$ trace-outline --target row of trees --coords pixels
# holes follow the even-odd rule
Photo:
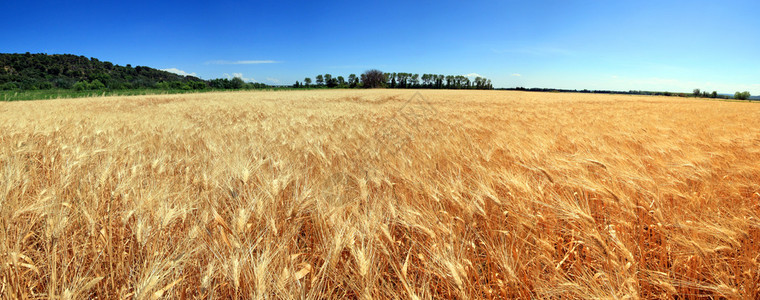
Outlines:
[[[517,87],[515,88],[508,88],[503,90],[527,91],[536,92],[556,92],[565,93],[565,92],[576,93],[614,94],[639,95],[662,96],[693,97],[711,98],[730,99],[733,97],[726,95],[721,95],[714,91],[709,93],[705,91],[701,91],[700,89],[694,89],[692,93],[663,92],[659,91],[644,91],[638,90],[622,91],[600,90],[586,90],[588,89],[580,90],[561,89],[541,88],[531,88]],[[735,99],[744,100],[750,100],[751,94],[746,91],[744,92],[736,92],[733,98]]]
[[[518,87],[514,88],[508,88],[503,90],[527,91],[536,92],[543,92],[566,93],[581,93],[604,94],[638,95],[661,96],[670,96],[687,97],[691,94],[687,93],[679,93],[671,92],[634,90],[624,91],[602,90],[592,90],[584,89],[582,90],[572,89],[540,88],[533,88]]]
[[[253,89],[268,88],[268,85],[261,83],[255,83],[245,82],[240,78],[236,77],[231,79],[214,79],[207,81],[163,81],[148,85],[141,86],[141,88],[159,89],[170,90],[192,90],[215,89]],[[102,82],[98,78],[90,81],[84,80],[78,81],[65,89],[71,89],[76,91],[97,90],[114,90],[127,89],[122,86],[121,88],[110,87]],[[0,84],[0,90],[11,90],[22,89],[20,86],[13,82]],[[50,84],[42,84],[38,89],[48,89],[57,88]]]
[[[717,91],[712,91],[714,92],[710,93],[706,91],[702,91],[699,89],[694,89],[692,93],[693,98],[694,97],[711,98],[719,98]]]
[[[716,90],[711,93],[706,92],[708,91],[702,91],[699,89],[694,89],[692,93],[693,98],[694,97],[711,98],[718,98],[729,99],[732,97],[724,95],[719,95]],[[733,99],[744,100],[748,100],[752,97],[749,91],[739,92],[737,91],[734,95]]]
[[[70,89],[78,91],[91,90],[157,89],[193,90],[212,89],[244,89],[267,88],[267,84],[259,83],[249,83],[240,78],[204,80],[193,76],[184,76],[165,71],[143,66],[132,67],[131,65],[121,66],[106,61],[68,54],[59,55],[37,54],[26,53],[24,54],[0,54],[0,90],[34,90],[57,89]]]
[[[116,90],[125,89],[155,88],[159,82],[178,82],[185,83],[190,86],[189,82],[204,81],[199,78],[190,76],[184,76],[148,67],[141,66],[133,67],[131,65],[121,66],[109,62],[87,57],[68,54],[56,55],[23,53],[25,54],[0,54],[0,89],[9,90],[20,89],[25,90],[48,89],[97,89],[104,88]]]
[[[359,87],[372,88],[384,87],[393,88],[420,88],[443,89],[493,89],[490,79],[477,76],[472,81],[469,77],[461,75],[417,74],[400,72],[396,73],[385,73],[381,71],[373,69],[365,72],[359,76],[355,74],[350,74],[347,81],[343,76],[333,77],[332,74],[316,75],[315,85],[312,84],[312,79],[308,77],[301,82],[298,81],[292,86],[296,88],[305,87],[353,88]]]

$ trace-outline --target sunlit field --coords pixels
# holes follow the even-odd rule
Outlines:
[[[75,99],[0,103],[0,298],[136,298],[430,299],[529,298],[760,298],[760,104],[701,100],[668,97],[507,92],[503,91],[318,90],[314,91],[241,92]]]

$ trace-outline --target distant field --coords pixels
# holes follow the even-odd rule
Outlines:
[[[243,92],[96,98],[0,103],[0,298],[357,298],[586,298],[760,298],[760,104],[659,97],[481,91],[401,90],[321,90],[317,91]]]

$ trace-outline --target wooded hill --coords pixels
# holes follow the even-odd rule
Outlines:
[[[124,66],[116,65],[110,62],[69,54],[58,54],[54,55],[42,54],[0,54],[0,89],[8,90],[17,89],[27,90],[59,88],[64,89],[135,89],[160,87],[159,83],[191,86],[196,85],[206,86],[206,82],[196,77],[180,75],[144,66],[133,67],[128,64]]]

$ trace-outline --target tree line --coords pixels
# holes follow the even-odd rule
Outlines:
[[[733,97],[729,95],[723,95],[719,94],[715,91],[709,92],[698,89],[694,89],[692,93],[686,93],[662,91],[649,91],[637,90],[623,91],[601,90],[594,90],[582,89],[584,90],[571,89],[539,88],[531,88],[518,87],[514,88],[505,88],[500,90],[526,91],[533,92],[544,92],[567,93],[583,93],[606,94],[638,95],[661,96],[690,97],[712,98],[721,99],[731,99],[748,100],[751,98],[751,94],[747,91],[743,92],[737,92]]]
[[[69,54],[53,55],[43,54],[32,54],[27,52],[23,54],[0,54],[0,90],[34,90],[67,89],[78,91],[97,90],[161,89],[172,90],[231,89],[243,89],[268,88],[266,84],[245,82],[240,78],[204,80],[193,76],[184,76],[165,71],[143,66],[132,67],[129,63],[125,66],[116,65],[111,62]]]
[[[393,73],[387,73],[374,69],[363,72],[359,77],[355,74],[349,74],[347,78],[330,74],[320,74],[314,77],[314,81],[309,77],[304,78],[303,82],[297,81],[293,85],[294,88],[327,87],[325,88],[417,88],[440,89],[493,89],[491,81],[492,80],[478,76],[471,80],[468,76],[458,75],[424,74],[399,72]]]
[[[694,97],[711,98],[731,99],[732,97],[727,95],[720,95],[715,91],[709,93],[706,91],[702,91],[699,89],[694,89],[691,95]],[[737,92],[734,94],[733,98],[739,100],[750,100],[751,96],[750,92],[746,91],[742,92]]]

